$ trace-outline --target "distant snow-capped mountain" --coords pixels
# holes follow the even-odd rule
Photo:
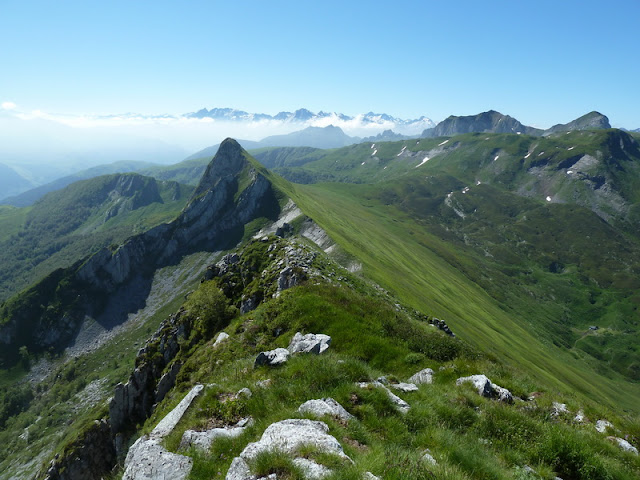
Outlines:
[[[391,128],[405,134],[416,134],[427,128],[432,128],[436,125],[432,120],[424,116],[416,119],[402,119],[383,113],[370,112],[353,116],[346,115],[341,113],[321,111],[317,113],[312,112],[304,108],[299,109],[293,112],[283,111],[273,115],[261,113],[252,113],[231,108],[204,108],[195,112],[185,113],[183,117],[201,119],[208,118],[221,121],[246,122],[268,120],[292,123],[301,123],[310,126],[320,126],[352,124],[367,125],[373,126],[378,125],[385,128]]]

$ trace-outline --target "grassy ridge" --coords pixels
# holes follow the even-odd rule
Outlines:
[[[597,404],[547,391],[544,384],[472,349],[463,342],[449,337],[397,309],[390,298],[327,262],[322,272],[340,281],[328,283],[317,279],[283,292],[279,298],[266,301],[254,311],[236,318],[224,329],[231,337],[216,347],[207,338],[196,348],[182,354],[184,362],[175,387],[144,426],[141,433],[149,432],[184,396],[196,382],[209,385],[163,444],[168,450],[193,457],[192,479],[223,478],[232,460],[250,442],[256,441],[270,424],[288,418],[314,418],[297,412],[298,406],[310,399],[332,397],[356,417],[348,422],[327,416],[322,418],[354,463],[344,462],[306,447],[297,453],[333,469],[330,480],[356,480],[367,470],[387,479],[443,478],[449,480],[535,478],[526,472],[525,465],[532,466],[541,478],[552,479],[557,475],[578,480],[605,478],[631,479],[640,472],[640,460],[621,451],[588,423],[578,426],[570,413],[552,416],[552,401],[564,401],[572,412],[582,409],[589,419],[608,418],[635,439],[639,428]],[[329,351],[321,356],[295,355],[285,365],[278,368],[252,366],[257,352],[287,345],[295,331],[327,333],[333,338]],[[428,366],[435,371],[433,385],[422,385],[416,393],[395,392],[412,406],[407,414],[398,413],[382,390],[359,388],[354,382],[370,381],[384,374],[393,384]],[[533,389],[546,391],[537,401],[517,401],[513,406],[482,398],[470,387],[456,385],[457,377],[483,372],[524,400]],[[236,439],[216,439],[210,450],[180,449],[180,439],[186,429],[204,430],[215,426],[230,425],[249,415],[256,421]],[[278,478],[304,479],[287,454],[273,450],[251,466],[258,475],[277,473]],[[437,460],[437,466],[420,459],[427,448]],[[217,280],[199,286],[202,292],[218,285]],[[249,397],[235,393],[246,386],[253,392]],[[186,315],[197,315],[186,303]]]

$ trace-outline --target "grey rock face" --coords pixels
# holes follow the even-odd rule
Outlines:
[[[53,460],[47,474],[47,480],[100,480],[105,472],[109,470],[116,461],[116,452],[111,441],[109,424],[104,420],[96,421],[80,441],[78,446],[82,451],[82,455],[75,455]]]
[[[331,342],[331,337],[324,334],[313,334],[311,333],[303,335],[299,332],[297,332],[292,339],[288,347],[289,352],[293,354],[296,353],[309,353],[320,354],[324,352],[328,349]]]
[[[255,367],[265,365],[272,366],[276,366],[281,365],[288,361],[290,354],[288,350],[283,348],[278,348],[273,350],[260,353],[257,357],[254,364]]]
[[[296,271],[292,266],[287,266],[281,271],[277,282],[278,288],[278,292],[291,288],[299,284],[306,279],[306,275],[301,271]]]
[[[260,302],[259,298],[256,296],[251,296],[247,298],[246,298],[241,301],[240,312],[243,314],[247,313],[256,309]]]
[[[304,458],[296,458],[293,460],[293,464],[300,468],[304,473],[305,477],[310,480],[319,480],[331,474],[331,470],[326,467],[311,460]]]
[[[209,165],[198,187],[187,205],[175,221],[160,225],[144,233],[133,237],[115,250],[105,248],[84,261],[81,267],[68,271],[72,277],[71,285],[78,283],[84,285],[76,302],[56,318],[47,320],[48,324],[33,328],[21,327],[25,322],[0,326],[0,342],[10,344],[16,336],[24,335],[35,352],[51,348],[64,348],[73,339],[85,317],[94,315],[102,309],[105,295],[119,294],[132,282],[149,283],[154,269],[174,263],[186,254],[201,250],[213,251],[226,247],[239,228],[258,216],[263,216],[265,209],[278,209],[270,182],[248,158],[246,153],[233,139],[227,139],[221,144],[219,152]],[[289,276],[284,275],[282,281],[284,288],[301,282],[301,274],[291,271]],[[248,181],[240,187],[237,176],[242,172]],[[16,316],[28,315],[29,309],[27,305],[22,313],[17,311]]]
[[[180,370],[182,365],[181,363],[175,362],[171,367],[168,372],[163,375],[158,382],[156,389],[155,399],[155,403],[159,403],[166,395],[175,384],[175,381]]]
[[[479,395],[489,398],[493,398],[506,403],[513,403],[513,397],[510,391],[504,388],[494,384],[484,375],[475,375],[467,377],[458,378],[455,384],[460,385],[464,383],[472,383],[477,390]]]
[[[349,420],[355,418],[351,414],[344,409],[337,401],[332,398],[323,398],[325,399],[310,400],[302,404],[297,410],[301,413],[308,413],[320,417],[327,415],[334,416],[345,420]]]
[[[411,376],[408,380],[408,382],[418,385],[423,384],[433,384],[433,370],[430,368],[426,368]]]
[[[126,384],[119,383],[115,388],[114,395],[110,401],[109,410],[111,428],[114,435],[125,430],[127,426],[145,420],[151,413],[154,405],[163,399],[166,394],[173,386],[180,368],[180,364],[174,364],[169,371],[163,375],[163,369],[175,356],[179,349],[179,340],[189,334],[189,328],[180,322],[180,316],[178,313],[162,323],[157,331],[141,352],[137,360],[138,366],[131,375]],[[154,350],[161,354],[161,363],[144,361],[145,356],[152,349],[151,344]]]

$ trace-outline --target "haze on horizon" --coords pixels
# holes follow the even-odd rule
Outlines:
[[[469,115],[493,109],[512,116],[527,125],[544,128],[569,121],[595,109],[608,116],[615,127],[639,128],[640,96],[636,94],[640,68],[629,56],[640,36],[636,25],[640,7],[636,0],[624,0],[608,4],[581,1],[520,3],[503,0],[489,4],[466,1],[454,3],[405,1],[375,4],[366,2],[299,4],[251,1],[240,4],[194,1],[179,4],[114,1],[99,5],[76,1],[53,4],[42,0],[26,2],[11,0],[0,3],[3,27],[0,31],[0,64],[6,73],[0,76],[0,164],[85,161],[99,150],[100,161],[128,156],[170,163],[229,136],[251,141],[312,126],[336,125],[352,136],[373,135],[394,125],[366,125],[360,122],[327,121],[303,124],[269,121],[243,123],[188,119],[181,115],[204,108],[229,107],[256,113],[272,114],[304,108],[342,113],[352,116],[372,111],[406,119],[426,116],[437,122],[452,114]]]

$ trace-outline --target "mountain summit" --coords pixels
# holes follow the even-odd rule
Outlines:
[[[433,129],[428,129],[423,132],[423,137],[430,137],[451,136],[459,134],[476,132],[495,133],[523,133],[533,135],[540,135],[543,131],[524,125],[514,118],[491,109],[490,111],[470,116],[451,116],[441,122]]]
[[[548,135],[553,133],[571,131],[576,131],[594,129],[607,129],[611,128],[608,117],[596,111],[592,111],[566,124],[558,124],[553,126],[544,132],[544,135]]]
[[[508,133],[525,134],[535,136],[546,136],[554,133],[580,130],[597,129],[606,129],[611,128],[608,118],[599,112],[593,111],[566,124],[558,124],[546,130],[524,125],[514,118],[496,111],[491,110],[476,115],[464,116],[450,116],[432,128],[427,129],[422,132],[422,137],[431,138],[445,136],[451,136],[468,133]]]

